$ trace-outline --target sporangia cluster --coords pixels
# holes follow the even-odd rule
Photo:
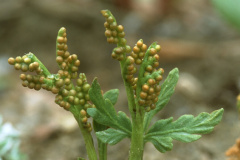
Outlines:
[[[124,30],[122,25],[118,25],[115,19],[111,13],[103,9],[102,13],[106,20],[104,27],[106,28],[105,35],[107,38],[107,42],[117,44],[117,47],[113,49],[112,58],[116,59],[120,61],[124,67],[123,73],[126,81],[131,85],[135,93],[135,97],[139,105],[144,107],[147,112],[156,107],[156,103],[158,100],[158,96],[161,90],[159,83],[162,79],[162,75],[164,72],[163,68],[158,69],[159,63],[159,52],[161,47],[155,43],[148,48],[146,44],[144,44],[142,39],[139,40],[131,51],[131,47],[126,44],[127,42],[125,38]],[[140,68],[138,72],[138,76],[136,76],[137,72],[137,68]],[[136,65],[140,65],[140,67],[136,67]],[[141,79],[139,83],[139,79]]]
[[[12,57],[8,59],[9,64],[14,65],[15,70],[20,70],[27,73],[20,74],[20,78],[22,81],[22,85],[31,89],[40,90],[41,88],[50,91],[54,94],[56,94],[55,101],[57,104],[67,110],[69,110],[73,105],[77,107],[80,113],[82,120],[83,125],[88,131],[92,131],[91,124],[87,121],[89,117],[85,111],[89,108],[96,107],[92,104],[91,104],[88,92],[91,86],[87,81],[86,74],[80,73],[78,77],[78,68],[80,65],[80,61],[76,54],[71,54],[68,52],[66,28],[61,28],[58,33],[56,44],[56,61],[60,69],[58,70],[57,74],[51,74],[43,64],[37,58],[33,53],[29,53],[21,57],[12,58]],[[76,79],[76,84],[73,83],[72,79]],[[35,71],[36,75],[30,73]]]

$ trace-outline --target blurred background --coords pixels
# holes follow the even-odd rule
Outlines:
[[[180,71],[180,78],[176,90],[169,103],[154,120],[172,116],[176,119],[183,114],[191,114],[196,115],[203,111],[208,112],[221,108],[225,109],[222,121],[211,134],[205,135],[198,141],[186,144],[175,141],[173,149],[165,154],[159,153],[150,142],[145,146],[144,160],[222,160],[226,159],[224,152],[235,143],[235,139],[239,137],[240,126],[236,106],[236,100],[240,87],[240,33],[237,26],[221,8],[217,1],[199,0],[105,0],[0,0],[0,112],[5,122],[11,122],[21,133],[21,151],[27,154],[30,160],[74,160],[77,156],[86,157],[86,153],[80,132],[73,116],[54,103],[54,95],[44,90],[37,91],[22,87],[19,77],[20,71],[16,71],[7,62],[8,58],[32,52],[39,58],[52,73],[56,73],[58,69],[55,60],[55,43],[58,30],[64,26],[67,30],[69,51],[78,55],[81,61],[80,72],[86,73],[89,83],[97,76],[104,91],[115,88],[121,90],[116,109],[128,112],[126,97],[124,88],[120,73],[119,62],[111,59],[111,51],[115,46],[107,43],[104,34],[105,30],[103,24],[105,20],[99,12],[103,9],[109,9],[120,24],[124,25],[127,42],[132,47],[140,38],[148,45],[157,40],[162,48],[160,55],[160,65],[165,71],[164,79],[172,68],[178,67]],[[114,146],[109,146],[108,155],[110,160],[120,160],[127,159],[130,140],[126,139]],[[240,19],[239,15],[234,18]]]

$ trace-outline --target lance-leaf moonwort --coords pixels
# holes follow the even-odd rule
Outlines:
[[[89,160],[107,160],[107,144],[114,145],[123,139],[128,137],[131,141],[129,155],[129,160],[141,160],[143,156],[143,150],[146,142],[150,142],[154,145],[156,149],[163,153],[172,149],[173,145],[171,141],[176,140],[184,142],[190,142],[198,140],[201,136],[200,134],[205,134],[211,132],[216,125],[220,122],[223,114],[223,109],[216,110],[211,113],[201,113],[195,117],[191,115],[184,115],[174,121],[172,117],[167,119],[161,119],[149,126],[153,117],[165,107],[174,91],[179,76],[179,72],[177,68],[172,70],[162,84],[160,84],[165,69],[159,68],[159,52],[162,48],[156,42],[152,43],[148,48],[141,38],[132,49],[128,44],[125,38],[124,26],[118,25],[116,20],[109,10],[104,10],[100,11],[107,21],[104,24],[107,42],[118,45],[113,50],[111,54],[112,58],[118,60],[120,64],[122,78],[126,89],[128,105],[130,117],[125,113],[121,111],[117,112],[114,107],[117,101],[119,93],[118,89],[113,89],[103,93],[96,77],[91,85],[87,82],[87,78],[83,72],[78,75],[78,69],[80,62],[77,55],[68,53],[66,28],[62,28],[59,30],[56,43],[56,61],[59,67],[59,71],[55,74],[50,73],[38,58],[32,53],[28,53],[21,57],[9,58],[8,62],[15,67],[16,70],[21,70],[26,73],[19,75],[24,87],[37,90],[44,89],[56,94],[55,101],[59,106],[72,113],[78,124],[84,139]],[[95,133],[97,138],[98,147],[94,146],[91,133]],[[78,160],[84,160],[84,158],[78,158]],[[92,116],[92,121],[88,118]]]

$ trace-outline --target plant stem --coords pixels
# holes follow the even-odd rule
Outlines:
[[[99,160],[107,160],[107,144],[106,143],[102,143],[99,139],[98,142],[98,148],[99,156]]]
[[[137,106],[135,102],[134,93],[132,87],[126,80],[123,73],[124,73],[123,68],[124,70],[124,62],[121,62],[120,65],[121,67],[122,77],[124,81],[124,84],[126,89],[128,101],[128,104],[132,119],[132,129],[131,142],[130,151],[129,160],[142,160],[143,156],[143,149],[144,145],[143,138],[143,131],[144,133],[143,127],[144,111],[138,104]]]
[[[124,73],[124,63],[122,60],[120,63],[122,77],[124,82],[125,87],[127,95],[128,103],[129,110],[132,117],[136,114],[135,113],[136,108],[134,95],[132,87],[126,80],[124,76],[126,76],[122,73]]]
[[[46,76],[52,75],[51,74],[41,61],[32,53],[31,52],[26,55],[34,61],[34,62],[38,62],[40,67],[41,68],[43,72],[42,73]]]
[[[130,153],[129,160],[142,160],[143,156],[143,150],[144,146],[143,137],[143,118],[140,112],[136,112],[136,116],[134,117],[132,117],[132,133],[131,140]]]
[[[102,142],[101,140],[97,138],[98,148],[98,150],[99,160],[107,160],[107,144]],[[97,122],[93,120],[93,126],[95,133],[101,131],[107,130],[107,126],[100,124]]]
[[[74,115],[74,116],[77,121],[82,134],[84,139],[85,145],[87,152],[87,153],[89,160],[97,160],[97,156],[94,146],[92,137],[90,133],[84,128],[79,116]]]

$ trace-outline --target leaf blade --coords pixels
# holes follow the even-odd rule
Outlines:
[[[104,144],[105,143],[112,145],[116,144],[122,140],[123,139],[127,137],[128,137],[128,133],[127,135],[125,132],[111,128],[108,129],[104,131],[96,132],[96,134],[97,138],[101,140]]]
[[[170,118],[158,121],[150,128],[145,137],[147,139],[144,141],[149,141],[153,143],[154,145],[160,152],[169,150],[171,145],[167,143],[168,144],[162,144],[159,137],[168,138],[169,138],[183,142],[192,142],[198,140],[202,136],[198,134],[206,134],[211,132],[217,124],[221,121],[223,114],[224,109],[219,109],[209,114],[209,113],[204,112],[195,117],[191,115],[184,115],[179,118],[175,121],[173,121],[173,118]]]
[[[119,90],[117,89],[112,89],[104,93],[103,98],[105,99],[109,99],[114,106],[117,102],[117,101],[119,94]]]
[[[89,95],[91,100],[97,108],[88,108],[87,113],[98,123],[115,129],[126,134],[128,136],[124,136],[123,138],[132,136],[131,135],[132,127],[130,119],[128,118],[126,114],[122,112],[118,112],[118,115],[117,113],[113,106],[112,101],[114,104],[118,96],[118,90],[111,90],[106,94],[104,99],[104,97],[101,93],[101,89],[99,84],[96,79],[92,82],[92,86],[89,91]],[[115,97],[113,98],[108,99],[108,98],[111,94],[115,94]],[[98,134],[103,133],[107,130],[103,130],[102,132],[98,132]],[[112,143],[110,140],[108,141]],[[101,135],[104,136],[104,134]]]
[[[164,153],[167,151],[171,150],[173,146],[172,142],[173,140],[172,138],[168,137],[149,137],[145,140],[151,142],[159,152]]]

